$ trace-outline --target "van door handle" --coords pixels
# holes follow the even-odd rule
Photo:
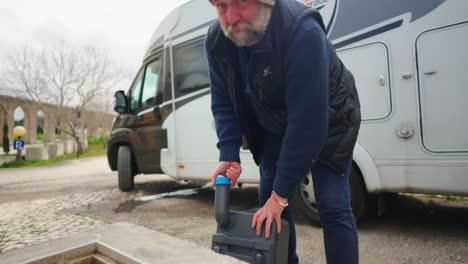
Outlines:
[[[433,70],[432,71],[424,72],[425,75],[434,75],[438,72],[434,70]]]

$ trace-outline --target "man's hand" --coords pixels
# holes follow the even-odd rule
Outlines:
[[[211,181],[214,185],[214,181],[218,175],[224,175],[230,179],[231,180],[231,184],[233,187],[236,183],[242,172],[241,164],[239,162],[229,161],[223,161],[218,164],[218,165],[214,171],[211,176]]]
[[[281,206],[278,202],[273,199],[273,197],[270,197],[262,208],[256,212],[252,220],[252,225],[251,223],[252,228],[256,228],[256,232],[257,236],[260,236],[263,222],[266,220],[265,235],[267,239],[270,237],[270,232],[272,221],[275,220],[277,228],[277,232],[280,233],[281,231],[281,214],[285,207]],[[278,200],[285,204],[287,203],[287,199],[280,197],[276,194],[275,195]]]

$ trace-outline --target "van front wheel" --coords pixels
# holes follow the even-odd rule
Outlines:
[[[314,225],[320,226],[320,219],[319,212],[315,198],[315,195],[311,173],[309,172],[296,190],[296,196],[294,200],[294,204],[295,208],[311,220]],[[359,171],[353,165],[351,172],[349,182],[351,197],[351,206],[355,217],[357,221],[365,214],[367,195],[362,178]]]
[[[134,187],[134,177],[132,167],[132,163],[131,150],[129,146],[120,146],[118,150],[117,170],[118,172],[118,185],[120,190],[124,192],[131,191]]]

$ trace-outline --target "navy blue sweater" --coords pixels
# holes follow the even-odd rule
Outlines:
[[[287,112],[287,127],[283,138],[273,190],[282,197],[290,198],[297,186],[318,159],[321,148],[327,138],[328,118],[328,87],[329,67],[331,54],[329,44],[323,31],[313,18],[306,18],[298,28],[287,48],[285,60],[284,77]],[[239,161],[239,154],[242,132],[239,121],[236,116],[228,95],[226,80],[212,56],[207,52],[211,84],[212,109],[217,129],[217,133],[219,140],[217,146],[220,150],[220,161]],[[248,81],[247,71],[242,69],[244,82]],[[246,61],[240,61],[240,67],[247,67]],[[256,113],[257,119],[268,113]]]

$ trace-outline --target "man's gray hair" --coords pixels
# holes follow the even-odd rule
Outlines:
[[[267,5],[274,6],[274,5],[276,1],[277,0],[257,0],[260,2]],[[217,0],[209,0],[212,4]]]

